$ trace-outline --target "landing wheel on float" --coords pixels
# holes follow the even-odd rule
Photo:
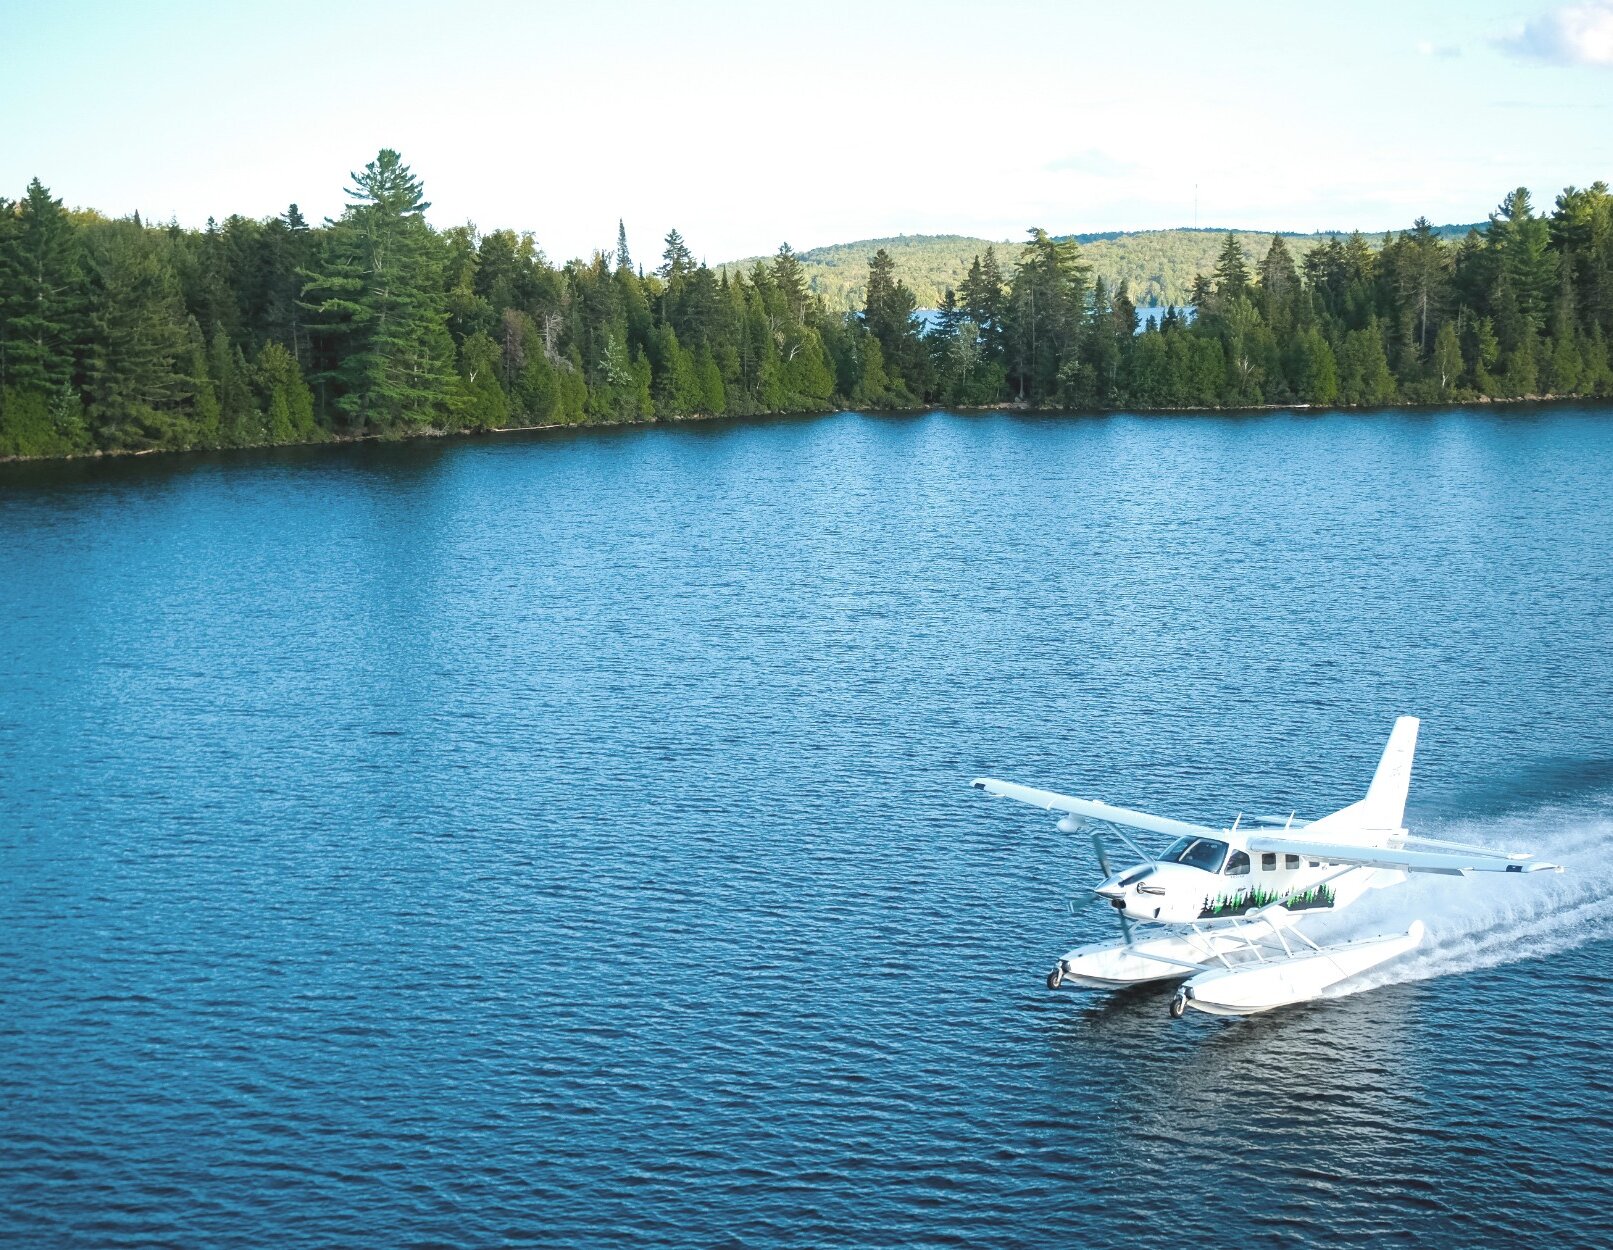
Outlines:
[[[1062,967],[1056,966],[1048,975],[1046,981],[1047,985],[1050,990],[1055,990],[1059,988],[1062,982]]]
[[[1175,1019],[1181,1018],[1187,1008],[1187,995],[1185,989],[1177,992],[1170,1003],[1169,1010],[1170,1018]]]

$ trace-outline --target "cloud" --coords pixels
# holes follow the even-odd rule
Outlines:
[[[1497,41],[1500,47],[1514,55],[1561,65],[1613,66],[1613,0],[1586,0],[1553,9],[1526,23],[1514,33]]]
[[[1462,48],[1457,44],[1437,44],[1427,41],[1421,41],[1416,46],[1416,50],[1420,56],[1442,59],[1454,59],[1462,56]]]
[[[1135,163],[1120,160],[1096,149],[1089,149],[1063,157],[1047,164],[1044,168],[1050,172],[1067,172],[1082,173],[1102,178],[1118,178],[1134,172],[1139,168]]]

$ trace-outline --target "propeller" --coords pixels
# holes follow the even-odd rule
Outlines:
[[[1093,849],[1101,871],[1106,881],[1114,875],[1101,829],[1093,824],[1085,827],[1090,832]],[[1070,916],[1078,915],[1101,898],[1094,891],[1083,898],[1069,900],[1068,909]],[[1132,942],[1132,934],[1129,920],[1122,911],[1117,910],[1116,914],[1120,924],[1125,944],[1129,946]],[[1069,832],[1077,832],[1075,828]]]

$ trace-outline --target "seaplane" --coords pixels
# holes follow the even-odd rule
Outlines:
[[[991,778],[974,779],[975,789],[1060,814],[1059,832],[1089,835],[1103,879],[1068,907],[1073,914],[1102,901],[1117,912],[1122,940],[1080,946],[1063,956],[1046,979],[1050,990],[1072,985],[1110,989],[1152,982],[1181,981],[1168,1010],[1179,1019],[1189,1007],[1216,1016],[1244,1016],[1314,999],[1336,985],[1416,948],[1425,936],[1421,919],[1396,932],[1322,945],[1302,930],[1352,905],[1370,891],[1401,884],[1412,874],[1463,876],[1475,872],[1524,874],[1564,869],[1528,855],[1411,835],[1403,821],[1420,721],[1405,715],[1397,720],[1364,799],[1314,821],[1236,816],[1229,827],[1219,829]],[[1137,859],[1115,872],[1105,835],[1116,837]],[[1148,835],[1173,839],[1163,852],[1151,856],[1137,838]]]

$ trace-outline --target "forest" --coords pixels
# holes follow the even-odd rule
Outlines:
[[[1018,250],[1012,242],[956,235],[905,235],[811,248],[798,254],[813,293],[821,294],[830,311],[859,311],[865,304],[869,256],[883,248],[894,262],[897,276],[912,290],[921,308],[937,308],[947,287],[958,288],[974,260],[990,245],[1000,255],[1012,255]],[[1125,281],[1131,298],[1140,306],[1163,307],[1187,302],[1197,274],[1212,269],[1227,233],[1235,233],[1246,252],[1253,255],[1268,246],[1271,235],[1244,230],[1181,228],[1053,235],[1076,242],[1093,278],[1102,277],[1111,291]],[[1347,232],[1282,233],[1297,265],[1313,247],[1347,238]],[[718,273],[748,272],[759,256],[719,265]],[[1445,239],[1458,241],[1472,226],[1441,225],[1434,228]],[[1374,249],[1386,241],[1382,234],[1370,234],[1366,240]]]
[[[790,246],[731,275],[700,264],[675,229],[649,264],[635,262],[620,226],[616,250],[554,265],[526,232],[431,227],[422,182],[390,149],[353,175],[343,215],[313,226],[294,205],[270,220],[233,216],[199,230],[68,209],[36,178],[16,202],[0,198],[0,456],[52,456],[161,449],[223,448],[534,426],[864,408],[1010,404],[1075,410],[1417,403],[1613,394],[1613,199],[1605,183],[1562,191],[1550,212],[1537,212],[1526,189],[1510,191],[1486,222],[1452,243],[1422,219],[1374,248],[1359,234],[1318,244],[1297,258],[1279,234],[1255,255],[1230,233],[1181,308],[1141,328],[1129,286],[1096,276],[1078,241],[1034,229],[1014,256],[987,247],[944,294],[927,330],[887,249],[869,256],[862,308],[836,311],[812,290]]]

